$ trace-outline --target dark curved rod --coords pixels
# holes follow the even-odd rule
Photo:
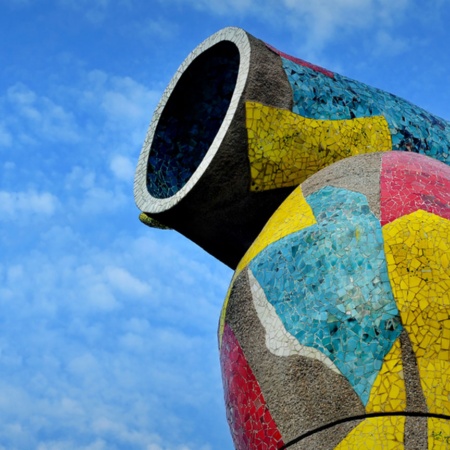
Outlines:
[[[438,418],[441,419],[450,420],[450,416],[445,415],[441,414],[427,413],[415,412],[392,412],[388,413],[372,413],[344,418],[330,423],[314,429],[307,432],[290,441],[282,446],[277,450],[284,450],[306,438],[312,435],[327,429],[346,422],[365,419],[374,417],[395,416],[422,417]]]

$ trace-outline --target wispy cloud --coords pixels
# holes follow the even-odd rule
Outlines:
[[[7,129],[5,124],[1,123],[0,124],[0,148],[5,147],[10,147],[13,141],[12,135],[11,134]]]
[[[320,49],[333,40],[359,32],[363,30],[369,32],[375,28],[391,27],[397,21],[402,19],[402,15],[410,2],[410,0],[402,0],[395,2],[391,2],[384,0],[338,0],[331,2],[324,0],[318,0],[314,2],[283,0],[283,4],[289,14],[286,13],[287,25],[294,29],[300,26],[306,30],[303,34],[306,38],[305,49],[310,51]]]
[[[36,217],[43,216],[52,216],[55,212],[58,206],[58,199],[52,194],[48,192],[39,192],[32,190],[28,191],[22,192],[14,192],[0,191],[0,221],[21,219],[24,220],[29,220],[32,216]]]
[[[192,420],[199,420],[200,412],[220,407],[222,393],[205,392],[204,386],[219,376],[216,362],[215,331],[221,292],[225,291],[229,271],[218,271],[205,263],[201,252],[180,238],[179,250],[172,249],[162,231],[158,236],[146,233],[144,237],[119,237],[104,248],[95,247],[86,236],[80,236],[69,229],[55,227],[42,236],[28,259],[13,258],[5,265],[0,265],[0,306],[3,312],[0,346],[1,391],[9,393],[0,399],[0,415],[6,418],[0,428],[0,434],[20,423],[17,433],[8,432],[10,448],[16,448],[20,441],[25,448],[74,448],[143,449],[158,446],[163,449],[213,449],[200,438],[195,442],[180,443]],[[187,292],[193,288],[187,279],[200,277],[208,281],[198,303],[189,302]],[[185,423],[171,410],[190,409],[190,419]],[[159,432],[166,434],[173,427],[176,431],[171,442],[158,437]],[[178,268],[178,260],[184,267],[185,275],[180,276],[172,270]],[[34,338],[31,342],[20,330],[32,330]],[[198,368],[208,365],[212,369],[205,373]],[[43,438],[62,434],[66,439]],[[78,437],[68,441],[67,434]],[[48,239],[57,240],[52,246]],[[156,392],[165,392],[161,398]],[[182,363],[183,371],[177,369]]]
[[[67,109],[45,96],[39,96],[33,91],[21,83],[18,83],[7,89],[6,94],[0,101],[0,107],[3,106],[7,119],[5,121],[10,130],[8,135],[15,141],[25,143],[34,143],[42,139],[52,142],[58,142],[62,143],[69,142],[71,143],[79,141],[79,133],[74,115]]]
[[[123,155],[136,154],[136,148],[140,149],[151,116],[161,95],[161,91],[147,87],[128,76],[122,77],[109,75],[99,70],[94,70],[85,74],[78,87],[78,108],[83,111],[97,123],[101,122],[101,136],[89,134],[89,138],[108,146],[108,154],[114,153]],[[94,124],[87,122],[85,132],[89,133],[89,128]],[[111,150],[111,145],[115,146]]]
[[[82,13],[85,18],[90,22],[97,25],[101,24],[104,20],[108,12],[108,9],[110,5],[110,0],[57,0],[63,6],[77,12]]]
[[[160,92],[148,88],[129,77],[112,76],[97,70],[81,73],[77,81],[70,86],[58,85],[50,87],[48,95],[40,95],[21,82],[9,87],[0,99],[0,111],[5,119],[0,126],[0,146],[13,148],[16,155],[20,154],[29,161],[34,161],[37,169],[30,164],[12,165],[9,169],[24,180],[33,180],[39,174],[48,192],[39,195],[34,188],[28,193],[1,192],[3,203],[0,207],[6,214],[2,219],[15,217],[28,206],[28,213],[49,214],[55,210],[57,197],[70,209],[78,214],[95,215],[114,212],[128,203],[131,196],[135,162],[130,157],[137,157]],[[49,173],[55,172],[62,163],[67,176],[48,177]],[[49,144],[47,148],[37,148],[45,143]],[[111,183],[111,174],[117,182]],[[58,147],[49,145],[58,142]]]
[[[416,14],[418,4],[416,0],[400,0],[395,2],[388,0],[336,0],[331,2],[327,0],[263,0],[256,2],[249,0],[244,1],[234,0],[168,0],[179,5],[187,5],[215,16],[238,17],[251,18],[275,29],[283,29],[285,34],[287,30],[300,42],[299,51],[304,57],[313,58],[319,55],[326,46],[338,42],[344,43],[356,38],[379,47],[379,54],[388,47],[387,39],[394,45],[388,49],[396,55],[407,48],[407,41],[404,37],[400,36],[399,25],[404,23],[409,14]],[[433,4],[433,10],[439,7],[437,0]]]
[[[201,10],[208,10],[218,15],[228,15],[232,14],[234,15],[254,13],[261,10],[260,5],[255,5],[255,2],[251,0],[228,0],[222,1],[214,0],[210,1],[206,0],[200,0],[196,1],[190,0],[174,0],[180,4],[187,3],[191,4],[195,8]],[[266,3],[266,7],[271,5]]]
[[[149,42],[159,42],[173,39],[179,34],[180,28],[177,23],[164,17],[146,17],[141,20],[130,23],[123,28],[123,32],[134,35],[144,41]]]
[[[388,55],[391,56],[395,56],[400,54],[407,50],[411,44],[409,39],[405,38],[398,37],[394,37],[391,33],[385,30],[380,30],[375,34],[374,39],[373,53],[377,56],[384,56]]]
[[[110,167],[115,176],[120,180],[128,181],[132,180],[134,175],[135,167],[134,161],[132,162],[129,158],[122,156],[118,155],[113,157],[110,163]]]

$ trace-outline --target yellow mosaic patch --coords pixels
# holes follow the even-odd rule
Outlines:
[[[404,450],[404,432],[405,416],[385,416],[380,417],[367,418],[349,433],[343,441],[335,447],[335,450]]]
[[[434,418],[428,418],[427,422],[428,424],[428,450],[448,450],[450,447],[450,422],[449,420]]]
[[[219,347],[221,343],[223,332],[228,301],[234,281],[239,274],[250,262],[255,257],[265,248],[272,243],[288,235],[317,223],[312,210],[304,196],[300,186],[292,192],[271,217],[263,229],[247,251],[239,263],[235,271],[222,308],[219,324]]]
[[[304,197],[300,186],[299,185],[281,205],[271,217],[239,263],[236,270],[238,273],[258,254],[269,245],[288,235],[317,223],[312,210]]]
[[[400,339],[397,339],[388,354],[384,360],[383,365],[374,382],[366,409],[367,413],[380,412],[385,412],[404,411],[406,407],[406,390],[404,380],[401,348]]]
[[[258,191],[299,185],[311,175],[323,168],[341,159],[360,154],[391,150],[392,144],[388,124],[384,116],[377,116],[344,120],[317,120],[303,117],[289,111],[267,106],[254,102],[246,102],[246,124],[248,135],[248,150],[251,172],[251,190]]]
[[[384,226],[383,231],[389,276],[403,324],[408,333],[417,359],[421,382],[429,412],[441,414],[450,414],[450,274],[446,262],[450,253],[450,221],[441,217],[424,211],[419,210],[409,215],[404,216]]]

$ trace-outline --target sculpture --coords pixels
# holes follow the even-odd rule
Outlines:
[[[188,56],[166,90],[154,116],[137,167],[134,195],[144,223],[173,227],[235,270],[219,322],[219,346],[228,418],[236,449],[304,449],[441,448],[450,438],[450,387],[446,387],[450,369],[450,160],[449,123],[397,97],[287,55],[236,28],[227,28],[210,37]]]

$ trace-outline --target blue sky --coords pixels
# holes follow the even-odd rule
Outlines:
[[[140,223],[132,192],[134,170],[152,113],[165,86],[188,53],[204,39],[224,26],[239,26],[281,50],[405,98],[449,120],[450,43],[450,5],[444,0],[160,0],[0,0],[0,306],[0,450],[26,449],[53,450],[85,449],[92,450],[230,450],[232,446],[225,417],[216,339],[217,320],[232,272],[174,231],[151,230]]]

